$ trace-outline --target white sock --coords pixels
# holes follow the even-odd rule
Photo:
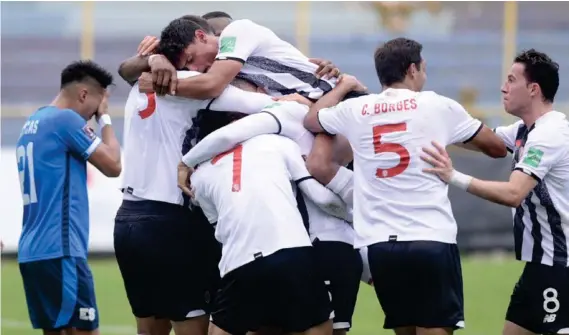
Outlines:
[[[353,207],[353,172],[345,167],[341,166],[336,174],[330,182],[326,187],[333,191],[334,193],[338,194],[341,198],[349,207]]]

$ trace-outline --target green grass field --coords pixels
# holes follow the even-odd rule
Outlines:
[[[480,335],[499,334],[502,328],[504,316],[513,286],[522,271],[522,263],[514,261],[511,255],[505,259],[475,258],[463,258],[463,266],[465,297],[466,329],[459,333],[463,335]],[[102,334],[131,335],[137,333],[126,297],[116,262],[112,260],[97,260],[90,262],[95,279]],[[2,262],[1,279],[1,326],[2,334],[11,335],[21,335],[40,334],[30,327],[23,289],[17,263],[11,260]],[[393,334],[382,329],[383,315],[372,289],[366,285],[362,285],[353,322],[354,326],[350,334],[354,335]]]

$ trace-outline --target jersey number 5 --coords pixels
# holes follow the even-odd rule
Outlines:
[[[225,152],[218,155],[212,160],[212,164],[216,164],[219,160],[228,155],[233,153],[232,183],[232,192],[240,192],[241,188],[242,161],[242,154],[243,148],[241,144],[230,150]]]
[[[373,127],[373,142],[375,154],[386,153],[394,153],[398,155],[400,160],[398,164],[394,167],[386,169],[382,169],[378,168],[376,171],[376,178],[388,178],[396,176],[404,172],[410,164],[410,155],[408,150],[403,145],[392,143],[382,143],[382,135],[398,131],[406,131],[407,127],[406,123],[399,123],[397,124],[379,125]]]
[[[138,115],[142,118],[140,119],[145,119],[149,117],[155,112],[156,108],[156,97],[155,93],[146,93],[147,99],[147,107],[144,109],[139,111]]]
[[[22,195],[24,205],[28,205],[30,204],[37,203],[37,196],[35,184],[34,165],[34,158],[33,151],[34,143],[30,141],[26,146],[20,145],[22,146],[17,147],[17,158],[19,166],[19,176]],[[24,185],[25,185],[26,170],[27,170],[29,179],[29,190],[26,192]]]

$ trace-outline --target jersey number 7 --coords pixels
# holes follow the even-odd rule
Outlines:
[[[242,161],[242,152],[243,148],[241,144],[238,145],[230,150],[220,154],[213,158],[212,164],[216,164],[219,160],[228,155],[233,153],[232,181],[232,192],[240,192],[241,188]]]
[[[398,164],[394,167],[386,169],[382,169],[378,168],[376,171],[376,178],[388,178],[396,176],[404,172],[410,164],[410,155],[408,150],[402,145],[394,143],[382,143],[382,135],[389,133],[400,131],[407,131],[407,123],[399,123],[397,124],[378,125],[373,127],[373,142],[375,154],[386,153],[390,152],[398,155],[400,160]]]

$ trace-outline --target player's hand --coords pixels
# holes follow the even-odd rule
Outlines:
[[[177,72],[175,67],[162,55],[151,55],[148,61],[151,71],[154,91],[159,95],[163,95],[168,94],[175,95],[177,84]]]
[[[152,74],[149,72],[145,72],[138,78],[139,92],[142,93],[153,93],[155,92],[153,87]]]
[[[342,74],[338,79],[337,84],[337,86],[345,86],[349,91],[366,92],[368,91],[367,87],[363,84],[354,76],[346,74]]]
[[[426,168],[422,171],[429,173],[437,175],[440,179],[447,183],[451,180],[454,170],[452,163],[452,161],[444,147],[436,142],[433,141],[431,142],[435,149],[429,148],[423,148],[423,152],[427,155],[421,155],[421,159],[426,162],[432,165],[434,168]]]
[[[276,101],[292,101],[300,103],[310,107],[313,104],[310,100],[303,96],[297,93],[293,93],[293,94],[286,95],[278,97],[273,97],[272,99]]]
[[[193,198],[194,194],[192,190],[191,189],[190,178],[195,169],[192,168],[187,166],[184,162],[180,162],[178,165],[178,187],[187,195]]]
[[[102,100],[101,101],[95,114],[95,118],[97,122],[98,122],[101,116],[105,114],[108,114],[108,99],[109,95],[110,95],[108,90],[105,90],[105,92]]]
[[[328,60],[317,58],[310,58],[309,61],[314,64],[319,65],[315,73],[317,78],[320,79],[320,78],[327,79],[334,77],[338,78],[342,74],[337,66]]]
[[[137,50],[137,55],[142,57],[153,54],[156,50],[159,44],[159,40],[157,37],[153,36],[146,36],[141,42],[138,47]]]

